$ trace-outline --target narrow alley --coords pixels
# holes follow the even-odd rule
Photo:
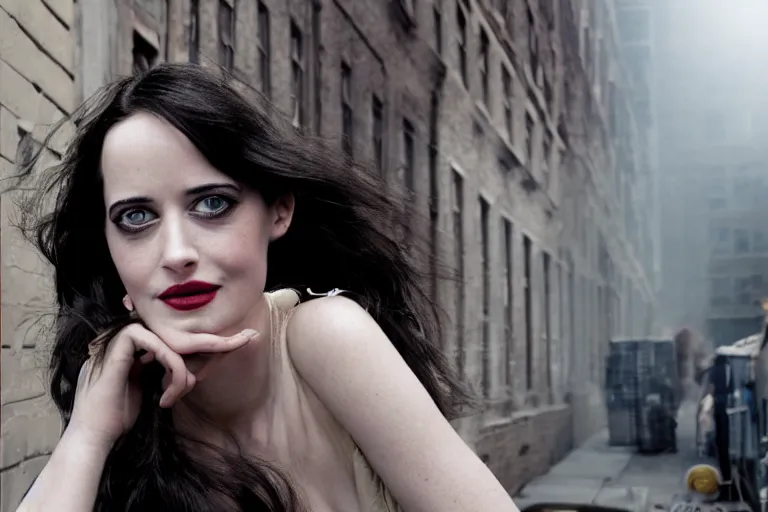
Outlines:
[[[635,512],[645,512],[651,510],[667,510],[673,497],[684,490],[684,474],[690,466],[703,462],[710,462],[698,456],[695,444],[695,405],[687,404],[680,410],[678,434],[678,453],[665,453],[654,455],[639,454],[634,447],[609,447],[607,429],[596,434],[583,445],[573,451],[546,474],[533,480],[514,498],[520,509],[533,504],[546,502],[590,503],[621,508]]]

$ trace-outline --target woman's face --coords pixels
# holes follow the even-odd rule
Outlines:
[[[134,115],[114,126],[106,136],[101,157],[106,211],[105,230],[110,254],[134,307],[150,329],[159,334],[170,331],[199,332],[228,335],[253,326],[255,308],[262,296],[266,277],[266,256],[269,242],[283,235],[290,223],[294,203],[288,198],[268,207],[256,192],[245,188],[212,166],[183,134],[160,118],[143,113]]]

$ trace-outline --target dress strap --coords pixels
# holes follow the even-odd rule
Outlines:
[[[311,288],[307,288],[307,291],[308,295],[316,297],[328,296],[329,297],[335,296],[344,293],[348,293],[348,291],[335,288],[325,293],[316,293],[311,290]]]

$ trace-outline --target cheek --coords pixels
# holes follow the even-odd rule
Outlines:
[[[145,248],[137,247],[129,244],[118,237],[112,236],[108,233],[107,238],[110,255],[120,278],[128,294],[137,298],[141,296],[140,292],[144,290],[148,287],[153,268],[152,257],[147,252]]]
[[[267,252],[270,241],[269,224],[266,213],[261,205],[254,201],[250,201],[242,206],[231,223],[225,228],[210,233],[215,240],[211,240],[206,244],[200,243],[201,247],[205,246],[216,252],[212,259],[216,260],[217,266],[225,270],[230,274],[247,275],[262,274],[266,273],[266,264]]]
[[[263,237],[259,229],[252,226],[249,230],[239,232],[237,236],[230,236],[218,237],[217,243],[208,245],[211,251],[207,251],[213,263],[231,279],[239,279],[243,278],[251,284],[254,278],[264,279],[266,272],[266,262],[268,243],[268,238]]]

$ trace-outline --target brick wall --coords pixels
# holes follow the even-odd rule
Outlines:
[[[384,104],[383,169],[391,186],[398,186],[403,168],[403,119],[407,119],[414,128],[415,192],[412,211],[430,217],[430,194],[436,193],[437,248],[449,263],[456,263],[453,173],[463,176],[463,211],[464,311],[456,311],[456,283],[445,282],[437,292],[451,321],[445,346],[452,356],[462,349],[465,361],[464,376],[479,390],[488,382],[487,410],[455,425],[512,493],[604,424],[600,396],[600,345],[606,338],[605,306],[598,302],[597,234],[601,229],[617,244],[606,210],[610,192],[604,183],[613,171],[606,162],[606,140],[582,142],[601,164],[586,170],[562,138],[561,123],[579,123],[579,106],[591,93],[579,90],[566,106],[565,79],[571,88],[582,78],[578,50],[566,51],[575,41],[561,41],[564,23],[575,24],[581,14],[546,13],[536,1],[510,2],[511,51],[497,39],[499,13],[489,13],[487,2],[415,2],[417,23],[409,28],[393,3],[380,0],[256,0],[237,3],[234,73],[243,83],[260,86],[258,4],[269,10],[271,98],[282,111],[291,110],[290,24],[296,22],[304,40],[306,125],[324,137],[338,140],[341,129],[340,69],[342,60],[352,69],[353,156],[369,162],[373,159],[371,99],[375,94]],[[0,161],[5,175],[11,170],[20,140],[19,126],[37,138],[45,131],[33,126],[52,122],[112,77],[131,73],[134,30],[156,47],[159,60],[187,61],[191,30],[189,0],[79,0],[77,44],[70,29],[75,19],[72,0],[0,0]],[[58,419],[50,411],[38,369],[46,360],[31,320],[49,305],[49,282],[44,269],[8,226],[11,203],[2,197],[3,372],[2,511],[15,504],[45,460],[58,435]],[[202,63],[217,61],[219,0],[200,0],[199,51]],[[483,269],[479,199],[489,203],[488,227],[489,309],[483,314]],[[511,332],[506,332],[503,220],[511,221]],[[466,4],[468,83],[459,74],[457,7]],[[489,36],[489,92],[486,104],[477,64],[481,30]],[[436,174],[430,176],[430,104],[433,92],[439,96]],[[508,133],[502,105],[502,65],[511,75],[512,134]],[[541,64],[537,72],[530,66],[527,8],[531,7]],[[531,240],[531,276],[524,277],[523,238]],[[525,311],[525,286],[531,289],[530,342]],[[442,21],[439,46],[434,25],[436,4]],[[545,287],[543,254],[551,258],[549,282]],[[54,140],[52,159],[67,135]],[[530,132],[526,126],[526,113],[536,119]],[[549,290],[549,318],[545,313],[545,289]],[[548,4],[571,10],[571,1]]]
[[[12,195],[4,194],[0,198],[0,248],[2,260],[2,362],[0,464],[0,508],[3,512],[14,510],[21,496],[44,465],[59,436],[60,422],[45,393],[43,368],[45,364],[43,345],[45,323],[42,315],[51,309],[50,277],[39,257],[27,246],[10,224],[15,213]],[[3,179],[14,173],[14,163],[44,138],[48,126],[73,110],[75,56],[73,35],[74,9],[72,0],[0,0],[0,168]],[[45,161],[52,163],[72,129],[66,126],[60,135],[53,140]]]
[[[570,408],[566,406],[554,406],[516,413],[511,416],[508,421],[500,425],[489,425],[481,430],[476,445],[476,451],[494,473],[508,492],[514,495],[532,479],[547,472],[551,466],[560,460],[573,448],[572,427],[573,416]]]

